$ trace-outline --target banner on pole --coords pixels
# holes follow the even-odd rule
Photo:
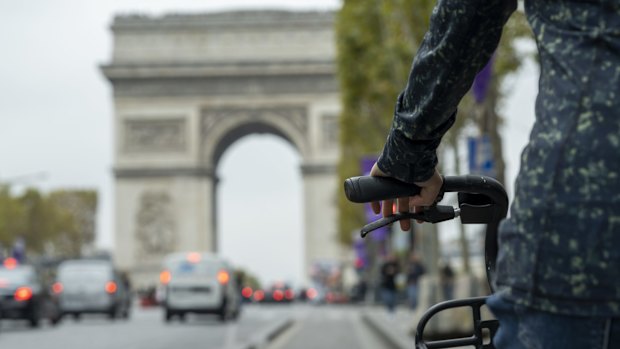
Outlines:
[[[495,177],[495,167],[493,153],[493,149],[489,135],[483,135],[478,137],[469,137],[468,140],[469,166],[469,172],[472,174],[484,175],[486,176]]]

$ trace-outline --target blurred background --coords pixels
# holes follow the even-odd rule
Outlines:
[[[249,346],[271,337],[268,346],[290,348],[386,346],[368,324],[396,322],[392,336],[407,341],[422,311],[441,299],[486,294],[481,227],[449,222],[436,226],[415,224],[407,233],[395,226],[360,239],[359,228],[377,218],[364,206],[347,203],[340,187],[345,178],[367,173],[382,147],[390,126],[395,98],[404,86],[412,58],[423,37],[434,1],[413,0],[385,1],[206,1],[132,0],[92,1],[63,0],[0,3],[2,60],[0,74],[0,260],[5,261],[0,270],[0,346],[103,347],[153,348],[198,344],[212,348]],[[538,73],[535,46],[521,10],[511,18],[495,56],[478,77],[459,109],[459,121],[445,138],[439,152],[442,172],[448,175],[474,173],[492,176],[504,183],[511,197],[520,155],[533,122]],[[383,309],[382,290],[392,288],[397,306],[393,313]],[[437,333],[461,331],[447,320],[435,327]]]

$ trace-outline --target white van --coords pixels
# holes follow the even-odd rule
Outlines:
[[[165,321],[169,321],[176,315],[183,321],[186,313],[216,314],[222,322],[228,319],[236,319],[240,312],[241,297],[232,266],[225,260],[211,253],[189,252],[185,253],[174,253],[167,256],[164,261],[160,279],[163,291],[163,306],[165,310]]]

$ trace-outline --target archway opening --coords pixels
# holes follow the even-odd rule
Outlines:
[[[300,284],[303,278],[303,207],[302,203],[303,191],[302,179],[300,170],[301,158],[296,149],[283,138],[270,133],[245,135],[231,142],[218,156],[216,172],[219,180],[216,193],[217,251],[237,266],[258,277],[264,286],[276,281],[282,281]]]

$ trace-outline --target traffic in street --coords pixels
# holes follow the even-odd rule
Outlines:
[[[113,321],[102,315],[84,315],[78,320],[68,318],[56,326],[44,321],[38,329],[32,329],[26,321],[15,321],[3,320],[0,325],[0,347],[5,348],[96,349],[113,348],[148,349],[187,348],[240,349],[258,345],[270,349],[351,348],[386,348],[362,320],[362,308],[339,305],[330,306],[326,305],[297,304],[283,305],[262,305],[250,304],[245,306],[238,320],[222,322],[214,315],[188,315],[184,321],[164,322],[164,310],[159,307],[142,307],[134,305],[129,319]]]
[[[40,328],[32,330],[26,321],[3,320],[0,329],[0,348],[44,348],[55,349],[90,348],[94,349],[117,348],[149,349],[186,347],[203,348],[235,348],[247,343],[257,336],[291,316],[292,312],[289,308],[276,307],[270,308],[246,307],[238,321],[221,322],[217,317],[210,315],[187,316],[184,322],[176,321],[165,323],[164,318],[164,311],[159,307],[144,308],[135,305],[129,319],[112,321],[105,316],[95,314],[82,316],[78,320],[70,318],[64,319],[58,326],[53,326],[47,322],[41,324]]]

